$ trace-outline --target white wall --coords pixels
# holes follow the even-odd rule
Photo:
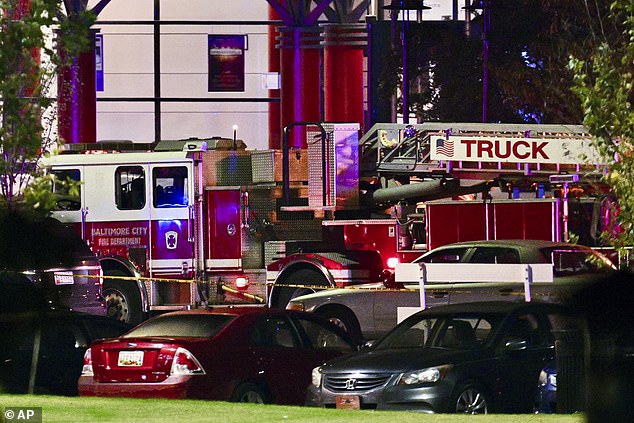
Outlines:
[[[268,3],[264,0],[161,0],[160,15],[162,21],[177,20],[216,21],[209,25],[161,25],[161,69],[161,97],[202,99],[225,98],[268,98],[269,94],[262,81],[268,70],[268,27],[264,25],[221,25],[221,21],[266,21],[268,17]],[[154,13],[154,0],[112,0],[101,13],[95,26],[103,34],[104,92],[98,92],[97,98],[149,98],[154,96],[154,30],[152,25],[116,25],[100,23],[106,21],[152,21]],[[250,149],[268,149],[268,102],[231,102],[164,102],[161,106],[161,139],[174,139],[192,137],[233,136],[233,125],[238,125],[238,138],[243,139]],[[245,92],[211,93],[207,91],[208,65],[207,34],[247,34],[249,47],[245,52]],[[153,102],[97,101],[97,140],[131,140],[137,142],[150,142],[154,140],[154,106]],[[99,1],[90,0],[89,8]]]

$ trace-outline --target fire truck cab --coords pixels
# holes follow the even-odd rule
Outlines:
[[[53,216],[64,223],[72,223],[91,248],[99,254],[100,262],[105,276],[117,276],[121,279],[105,279],[103,289],[103,296],[107,304],[109,315],[134,323],[143,320],[151,305],[163,298],[180,301],[191,296],[191,284],[159,283],[144,282],[137,277],[191,279],[195,277],[195,249],[193,219],[197,197],[194,184],[195,152],[185,151],[107,153],[103,151],[80,154],[65,154],[51,157],[46,164],[59,179],[69,178],[81,182],[80,198],[66,198],[59,201]],[[196,152],[203,148],[202,143],[191,142],[187,146]]]

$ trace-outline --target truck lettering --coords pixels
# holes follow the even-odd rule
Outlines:
[[[490,141],[479,141],[478,144],[478,157],[483,158],[485,152],[488,153],[487,157],[491,158],[493,157],[493,153],[492,151],[493,147],[493,143]]]
[[[543,150],[547,144],[547,142],[543,142],[539,144],[539,146],[535,143],[533,143],[532,155],[536,160],[538,152],[542,157],[542,159],[549,159],[549,157]]]
[[[500,151],[503,149],[501,147],[503,143],[502,143],[498,141],[495,146],[495,153],[496,157],[501,158],[506,158],[510,157],[511,153],[511,144],[509,140],[504,143],[505,147],[504,152]]]
[[[131,229],[127,227],[116,227],[114,228],[93,228],[91,232],[92,236],[122,236],[129,235]]]
[[[472,154],[471,149],[472,145],[478,142],[478,140],[466,139],[464,140],[462,140],[461,143],[465,145],[466,149],[466,155],[470,157]]]
[[[92,237],[100,237],[127,236],[131,235],[136,236],[147,236],[148,231],[148,227],[113,227],[109,228],[107,227],[105,228],[92,228],[91,233]]]
[[[520,142],[516,142],[513,146],[513,152],[514,156],[520,159],[525,159],[529,157],[530,155],[530,146],[528,142],[524,141],[518,141]],[[526,152],[522,153],[520,151],[520,146],[525,148],[529,150],[528,151],[524,150]]]
[[[147,234],[148,228],[146,227],[133,227],[131,231],[132,236],[133,235],[146,236]]]
[[[141,238],[139,237],[117,237],[113,238],[110,238],[110,245],[113,246],[140,245],[141,243]]]
[[[543,160],[549,160],[550,158],[545,150],[548,143],[547,141],[537,142],[532,142],[528,140],[520,140],[516,141],[506,140],[486,140],[464,139],[460,142],[465,148],[467,157],[474,157],[480,159],[504,159],[513,158],[521,160],[530,158],[534,160],[540,159]]]
[[[116,227],[107,227],[91,228],[91,235],[95,243],[99,247],[132,246],[143,245],[144,238],[146,238],[148,234],[148,228],[144,226],[120,226]]]

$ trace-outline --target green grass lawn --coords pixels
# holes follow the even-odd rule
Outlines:
[[[378,411],[332,410],[303,407],[261,405],[185,400],[141,400],[122,398],[96,398],[62,397],[31,395],[8,395],[0,394],[0,407],[3,411],[0,423],[11,423],[18,420],[4,419],[4,407],[42,407],[43,423],[82,423],[87,422],[146,423],[251,422],[257,423],[294,421],[299,422],[378,422],[393,423],[397,419],[399,423],[416,422],[434,423],[455,422],[477,422],[512,423],[525,422],[580,423],[585,421],[584,416],[580,414],[570,415],[498,415],[476,416],[448,415],[422,415],[418,413]]]

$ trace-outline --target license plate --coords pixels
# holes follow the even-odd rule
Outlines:
[[[336,409],[360,409],[360,397],[358,396],[346,395],[348,396],[336,396]]]
[[[118,366],[140,366],[143,364],[143,360],[144,352],[142,351],[120,351],[118,358]]]
[[[55,272],[54,275],[54,280],[56,285],[65,285],[74,284],[74,277],[72,272]]]

